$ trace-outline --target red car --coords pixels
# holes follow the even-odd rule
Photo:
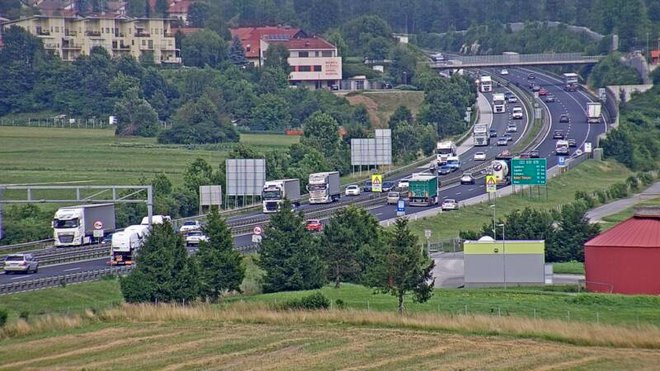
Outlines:
[[[545,88],[541,88],[538,92],[539,96],[547,96],[548,92]]]
[[[320,220],[316,219],[311,219],[306,222],[306,230],[312,232],[321,232],[323,229],[323,225]]]

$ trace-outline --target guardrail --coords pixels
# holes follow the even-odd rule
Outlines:
[[[37,290],[51,287],[64,286],[71,284],[97,280],[109,275],[121,275],[131,270],[134,266],[125,266],[121,267],[114,267],[75,273],[57,276],[53,276],[30,280],[27,280],[0,285],[0,295],[4,295],[13,293]]]
[[[0,251],[21,251],[25,248],[31,249],[44,248],[48,246],[55,241],[52,239],[48,239],[44,240],[34,241],[23,243],[10,245],[6,245],[0,246]]]

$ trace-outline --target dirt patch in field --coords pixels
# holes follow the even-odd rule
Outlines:
[[[345,97],[352,105],[357,105],[362,104],[366,106],[370,119],[374,128],[382,128],[383,126],[379,117],[378,116],[379,105],[372,99],[363,95],[354,95]]]

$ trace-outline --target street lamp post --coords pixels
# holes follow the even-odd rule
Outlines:
[[[492,227],[493,233],[493,237],[495,241],[496,239],[496,217],[495,204],[491,204],[493,205],[490,205],[490,209],[491,207],[493,211],[493,220],[492,218],[493,225],[493,229]]]
[[[502,237],[503,267],[503,277],[504,287],[505,291],[507,289],[506,268],[506,259],[505,238],[505,224],[502,223],[497,225],[498,227],[502,227]]]

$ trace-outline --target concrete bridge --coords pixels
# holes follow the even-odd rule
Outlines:
[[[551,54],[515,54],[495,55],[473,56],[451,56],[448,60],[430,63],[430,67],[434,69],[456,69],[470,68],[503,67],[536,66],[561,65],[582,64],[595,64],[606,56],[585,56],[580,53],[553,53]]]

